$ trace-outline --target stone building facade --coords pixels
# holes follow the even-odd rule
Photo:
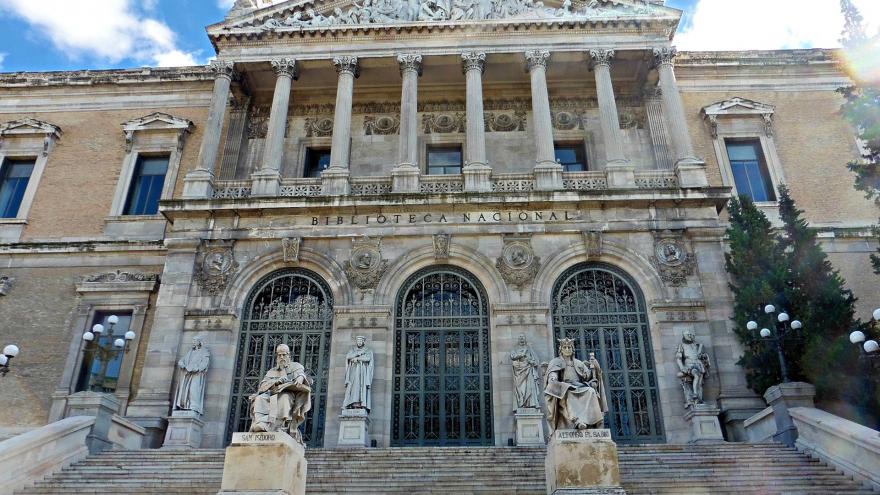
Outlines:
[[[506,445],[515,435],[510,350],[524,333],[542,362],[551,360],[558,337],[576,338],[582,358],[593,351],[606,370],[612,433],[623,442],[684,442],[689,437],[673,355],[684,331],[693,330],[714,360],[705,396],[719,407],[728,438],[740,439],[743,420],[765,406],[746,386],[731,322],[731,298],[724,269],[725,205],[732,192],[752,192],[773,218],[773,187],[786,182],[866,312],[880,303],[872,275],[865,273],[876,210],[855,192],[844,164],[858,155],[852,129],[839,117],[837,88],[848,83],[831,50],[676,53],[672,42],[682,14],[658,1],[538,2],[527,0],[456,2],[373,0],[360,5],[321,0],[259,8],[240,0],[225,21],[207,28],[218,58],[206,67],[0,74],[0,176],[18,192],[16,212],[0,220],[0,336],[24,349],[2,385],[1,426],[9,431],[46,424],[67,415],[72,394],[89,388],[95,365],[83,351],[82,334],[114,313],[136,336],[122,361],[110,366],[118,414],[147,429],[153,446],[162,445],[180,358],[194,336],[202,336],[211,353],[201,446],[218,447],[248,422],[247,399],[282,341],[316,379],[315,407],[304,432],[311,445],[337,445],[345,358],[356,336],[365,336],[375,358],[370,434],[378,445]],[[29,171],[27,182],[12,182],[15,163]],[[731,151],[756,153],[750,161]]]

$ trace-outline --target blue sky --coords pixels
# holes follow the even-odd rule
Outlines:
[[[222,20],[232,0],[0,0],[0,72],[90,69],[203,64],[214,54],[204,30],[205,26]],[[769,49],[836,46],[842,25],[838,10],[839,0],[668,0],[666,5],[686,11],[676,41],[679,48],[692,50]],[[866,19],[880,19],[880,0],[856,0]]]

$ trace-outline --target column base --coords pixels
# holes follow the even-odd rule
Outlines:
[[[693,157],[686,157],[678,160],[675,164],[674,169],[680,188],[699,188],[708,187],[708,182],[705,167],[705,162],[699,158]]]
[[[414,193],[420,191],[420,172],[419,168],[412,164],[402,163],[392,169],[391,173],[392,181],[392,192],[399,193]]]
[[[321,173],[322,194],[330,196],[344,196],[350,194],[350,172],[347,168],[337,167],[331,167]]]
[[[213,190],[214,174],[210,171],[205,169],[197,168],[187,173],[184,179],[184,186],[182,195],[184,199],[211,199],[213,196]]]
[[[517,446],[545,446],[544,425],[544,415],[540,409],[532,408],[520,408],[515,411],[516,443]]]
[[[547,449],[545,461],[546,483],[547,493],[551,495],[572,494],[625,494],[621,482],[617,447],[608,428],[594,430],[557,430],[551,436]]]
[[[478,162],[470,162],[461,170],[464,177],[464,192],[489,192],[492,190],[490,178],[493,170],[487,164]]]
[[[338,446],[344,446],[369,447],[370,443],[368,433],[370,421],[368,412],[364,409],[344,409],[339,417],[340,421],[340,427],[338,439]]]
[[[536,190],[545,191],[563,190],[563,185],[562,174],[564,169],[561,165],[555,162],[546,161],[537,163],[533,171],[536,179]]]
[[[281,176],[279,171],[272,169],[261,169],[251,174],[252,186],[251,197],[279,197],[281,188]]]
[[[623,159],[618,161],[608,162],[605,168],[608,187],[612,189],[631,189],[636,187],[634,171],[636,167]]]
[[[278,432],[262,433],[242,433],[238,432],[233,434],[232,443],[226,450],[221,488],[217,495],[250,495],[263,494],[286,495],[305,495],[307,464],[304,454],[304,447],[287,434]]]
[[[689,443],[694,444],[717,443],[725,442],[718,417],[721,410],[716,407],[705,404],[696,404],[689,407],[684,416],[685,421],[689,423],[691,428]]]
[[[764,393],[764,398],[772,409],[777,430],[774,436],[774,440],[790,447],[794,447],[798,436],[798,432],[789,413],[789,409],[795,407],[814,407],[815,389],[813,385],[802,382],[789,382],[772,386]]]
[[[202,430],[204,423],[200,418],[201,415],[193,411],[175,410],[168,419],[168,425],[164,442],[162,448],[171,450],[198,449],[201,445]]]

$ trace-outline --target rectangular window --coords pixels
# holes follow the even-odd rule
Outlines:
[[[6,159],[0,166],[0,218],[16,218],[36,162],[32,159],[26,160],[10,160]]]
[[[328,148],[307,148],[304,170],[304,178],[320,178],[322,172],[330,166],[331,156],[331,150]]]
[[[441,146],[427,146],[427,174],[432,175],[454,175],[462,173],[463,161],[462,145],[445,145]]]
[[[154,215],[158,213],[158,205],[161,197],[170,158],[166,156],[139,156],[136,164],[126,205],[123,215]]]
[[[580,172],[588,170],[585,150],[583,144],[567,144],[557,143],[555,146],[555,158],[563,167],[565,172]]]
[[[760,140],[756,139],[749,140],[726,140],[725,142],[732,172],[734,177],[737,194],[747,196],[756,202],[767,202],[776,200],[772,184],[761,147]]]
[[[131,324],[131,314],[104,312],[96,312],[90,329],[96,324],[101,323],[105,329],[101,335],[95,335],[95,339],[91,342],[86,342],[81,369],[77,383],[76,391],[114,392],[117,386],[124,354],[121,349],[114,347],[114,340],[123,339]],[[108,318],[113,314],[117,315],[119,319],[117,324],[112,326],[108,323]]]

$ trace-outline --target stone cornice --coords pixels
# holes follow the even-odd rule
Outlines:
[[[836,49],[817,49],[769,50],[722,51],[679,51],[675,61],[676,67],[723,66],[767,66],[790,65],[835,64],[840,63],[841,51]]]
[[[91,70],[73,71],[0,73],[0,87],[12,88],[21,87],[80,86],[143,84],[178,82],[190,82],[213,81],[215,75],[209,66],[194,66],[190,67],[118,69],[114,70]]]

